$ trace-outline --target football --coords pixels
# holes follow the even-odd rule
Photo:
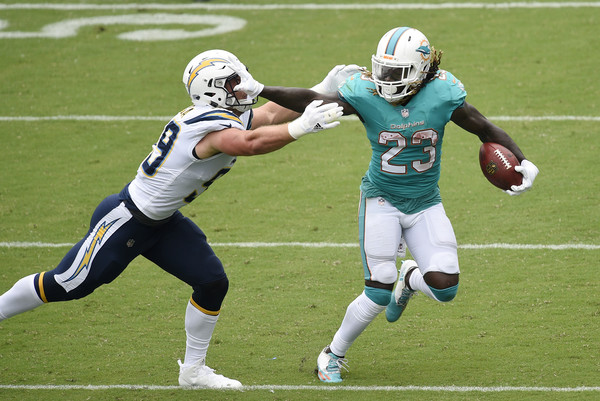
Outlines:
[[[483,173],[487,180],[495,186],[503,190],[509,190],[512,185],[521,185],[523,176],[513,168],[521,164],[511,151],[499,144],[491,142],[486,142],[481,145],[479,155],[480,166]]]

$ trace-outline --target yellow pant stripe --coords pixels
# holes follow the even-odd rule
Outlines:
[[[45,295],[45,293],[43,283],[43,279],[45,272],[41,272],[39,276],[38,282],[39,288],[39,292],[41,300],[45,303],[48,303],[48,301]]]
[[[220,313],[220,309],[219,311],[210,311],[199,306],[193,299],[194,298],[190,298],[190,301],[193,306],[205,314],[209,315],[214,316],[218,315]]]

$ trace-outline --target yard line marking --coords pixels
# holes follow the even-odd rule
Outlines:
[[[600,387],[583,386],[577,387],[553,387],[501,386],[489,387],[467,386],[355,386],[295,385],[250,385],[248,386],[243,386],[242,391],[263,390],[288,390],[295,391],[302,390],[325,391],[421,391],[448,392],[596,392],[600,391]],[[173,385],[169,386],[149,385],[0,385],[0,389],[41,390],[107,390],[114,389],[137,390],[175,390],[179,389],[185,391],[195,390],[200,391],[205,389],[199,388],[187,388]]]
[[[56,116],[0,116],[0,121],[21,122],[50,121],[105,121],[109,122],[116,121],[169,121],[174,116],[118,116],[96,115],[60,115]]]
[[[436,10],[459,9],[508,9],[517,8],[521,9],[560,8],[577,8],[600,7],[600,2],[517,2],[485,3],[450,3],[432,4],[413,3],[401,4],[387,4],[383,3],[365,4],[358,3],[354,4],[271,4],[257,5],[235,4],[158,4],[154,3],[146,4],[137,3],[119,4],[33,4],[29,3],[19,4],[0,4],[0,10],[7,10],[22,9],[33,10],[37,9],[46,10],[125,10],[137,9],[158,10],[258,10],[266,11],[271,10],[367,10],[375,9],[392,10]]]
[[[58,115],[56,116],[0,116],[0,121],[17,122],[55,121],[103,121],[107,122],[120,121],[167,121],[171,120],[173,116],[120,116],[98,115]],[[523,121],[527,122],[544,121],[593,121],[595,122],[600,121],[600,116],[581,116],[559,115],[557,116],[491,116],[487,118],[491,120],[506,121]],[[343,116],[340,120],[359,121],[358,116],[353,115],[349,116]]]
[[[590,244],[519,244],[497,243],[489,244],[466,244],[458,245],[458,249],[498,249],[521,250],[538,250],[542,249],[555,250],[571,250],[575,249],[584,250],[596,250],[600,249],[600,245]],[[228,247],[251,248],[274,247],[293,247],[316,248],[357,248],[359,243],[339,243],[317,242],[217,242],[213,243],[208,243],[213,247]],[[49,248],[72,247],[74,243],[55,243],[33,242],[0,242],[0,248]]]
[[[579,249],[588,249],[586,250],[600,249],[600,245],[582,244],[561,244],[555,245],[533,244],[518,244],[496,243],[490,244],[466,244],[457,246],[461,249],[509,249],[513,250],[528,249],[543,249],[556,250]]]
[[[206,25],[203,29],[191,31],[168,29],[145,29],[126,32],[117,35],[118,39],[139,41],[177,40],[204,37],[232,32],[242,29],[248,21],[240,18],[229,16],[188,14],[184,15],[172,13],[133,13],[135,14],[123,15],[95,16],[63,20],[43,26],[39,31],[0,31],[0,39],[44,38],[59,39],[76,36],[81,28],[92,26],[119,25],[154,26],[175,25],[194,26],[198,27]],[[8,21],[0,20],[0,30],[8,26]]]

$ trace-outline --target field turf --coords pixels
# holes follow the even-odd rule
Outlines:
[[[381,400],[597,400],[600,395],[600,280],[600,225],[598,164],[600,111],[597,67],[600,60],[600,3],[583,6],[501,6],[486,0],[471,8],[464,2],[404,2],[311,0],[328,8],[308,7],[304,1],[256,1],[157,1],[135,6],[125,1],[41,1],[0,3],[0,175],[0,294],[25,275],[53,268],[72,244],[86,232],[92,210],[106,195],[117,192],[129,181],[170,118],[190,103],[180,79],[184,67],[195,54],[214,47],[233,51],[264,84],[309,87],[320,81],[333,65],[354,63],[370,67],[370,58],[380,37],[392,27],[407,25],[421,29],[435,47],[444,50],[442,65],[465,83],[468,101],[511,135],[541,171],[531,192],[512,198],[490,185],[478,169],[478,139],[449,123],[444,144],[441,192],[458,239],[462,281],[455,301],[440,305],[421,295],[415,297],[400,321],[389,325],[381,315],[356,342],[347,355],[351,367],[340,386],[322,385],[313,373],[318,353],[332,338],[350,301],[362,290],[362,271],[357,243],[358,185],[371,156],[361,123],[346,118],[339,128],[307,137],[273,154],[239,159],[234,169],[183,211],[203,229],[225,265],[231,284],[209,351],[208,365],[248,386],[244,392],[188,391],[177,388],[178,358],[183,358],[185,339],[183,320],[191,289],[140,257],[120,277],[83,300],[44,306],[0,323],[0,400],[310,400],[314,399]],[[245,21],[244,28],[210,36],[168,40],[125,40],[118,35],[142,29],[208,29],[212,25],[136,25],[134,20],[156,14],[185,17],[196,16],[232,17]],[[73,36],[44,37],[44,27],[69,20],[81,26]],[[386,8],[381,4],[403,4],[407,7]]]

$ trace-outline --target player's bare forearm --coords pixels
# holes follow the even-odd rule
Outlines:
[[[501,128],[492,123],[473,106],[465,102],[463,106],[456,109],[452,115],[451,120],[456,124],[465,130],[478,136],[481,142],[494,142],[502,145],[512,151],[519,161],[522,161],[525,157],[518,146],[510,136]]]
[[[309,104],[314,100],[318,100],[320,99],[327,103],[337,101],[337,97],[333,96],[325,95],[320,94],[309,89],[301,88],[284,87],[276,86],[265,86],[260,95],[261,96],[278,104],[286,108],[302,113],[308,104]]]
[[[510,136],[502,129],[491,123],[489,125],[483,133],[478,136],[482,142],[494,142],[502,145],[513,152],[513,153],[520,162],[526,158],[518,146]]]
[[[300,113],[294,111],[286,108],[274,102],[270,101],[259,107],[254,109],[254,116],[252,122],[252,127],[256,128],[268,125],[276,125],[291,121],[300,116]]]

